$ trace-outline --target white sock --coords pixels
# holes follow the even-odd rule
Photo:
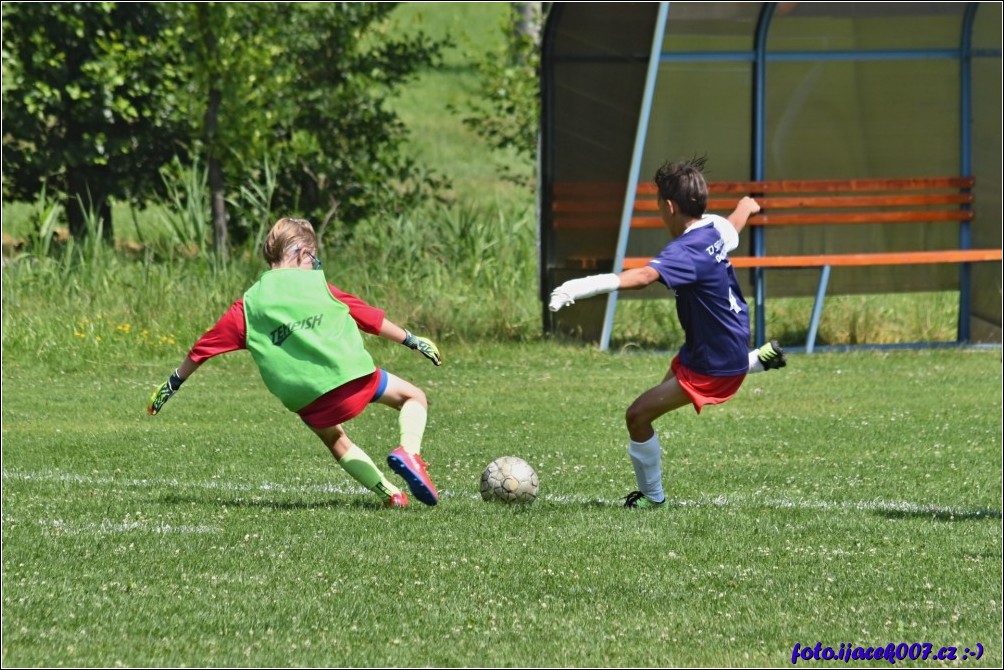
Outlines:
[[[399,414],[400,440],[403,447],[409,454],[420,454],[421,447],[427,420],[427,409],[417,401],[409,400],[404,403]]]
[[[754,349],[749,354],[749,366],[748,373],[764,372],[765,370],[759,357],[759,349]]]
[[[666,497],[662,486],[661,467],[662,446],[655,432],[652,437],[644,442],[636,442],[631,439],[628,451],[634,469],[639,490],[650,500],[654,502],[662,502]]]

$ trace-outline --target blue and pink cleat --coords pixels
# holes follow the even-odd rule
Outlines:
[[[427,472],[427,466],[419,454],[411,454],[402,447],[398,447],[390,453],[387,459],[388,464],[393,471],[404,479],[414,496],[421,502],[430,506],[436,505],[439,499],[438,492]]]

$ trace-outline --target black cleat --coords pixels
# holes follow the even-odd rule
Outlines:
[[[787,363],[785,354],[783,349],[777,340],[771,340],[769,343],[765,344],[758,349],[758,357],[762,365],[765,370],[777,369],[785,367]]]
[[[655,502],[648,498],[640,491],[634,491],[625,496],[625,507],[635,509],[647,509],[651,510],[666,507],[666,500],[659,502]]]

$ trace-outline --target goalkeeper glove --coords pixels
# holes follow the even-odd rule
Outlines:
[[[437,347],[432,341],[427,338],[413,335],[410,331],[405,330],[406,337],[403,343],[405,346],[418,351],[432,361],[435,366],[442,366],[442,357]]]
[[[553,312],[557,312],[562,308],[574,304],[578,300],[618,290],[620,283],[619,277],[615,274],[609,273],[567,281],[553,290],[550,296],[549,309]]]
[[[179,376],[177,368],[166,382],[153,392],[148,404],[147,409],[148,414],[153,415],[157,415],[163,406],[177,391],[185,380]]]
[[[551,293],[549,306],[550,312],[557,312],[562,308],[574,304],[574,300],[569,295],[558,288]]]

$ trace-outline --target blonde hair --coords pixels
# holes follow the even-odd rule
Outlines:
[[[308,220],[284,217],[277,221],[266,236],[262,250],[264,260],[271,266],[275,266],[281,263],[284,257],[298,247],[316,252],[316,236],[312,225]]]

